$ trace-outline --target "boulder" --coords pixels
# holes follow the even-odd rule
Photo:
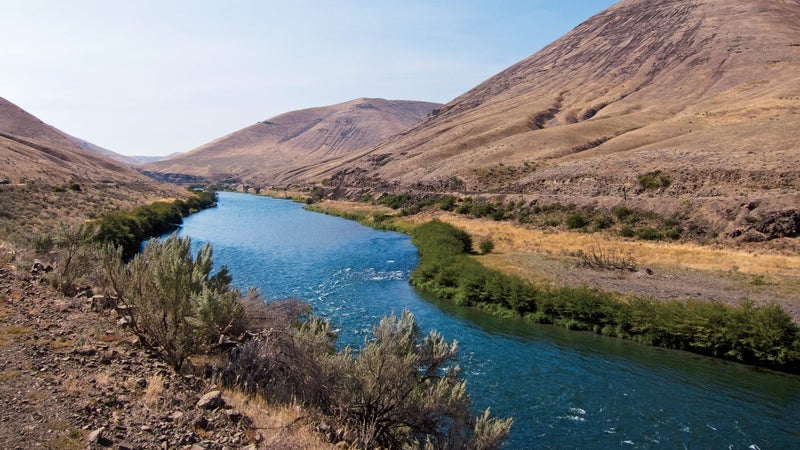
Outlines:
[[[214,390],[203,395],[197,403],[197,407],[203,409],[210,409],[208,410],[219,408],[225,406],[225,402],[222,397],[222,393],[218,390]]]

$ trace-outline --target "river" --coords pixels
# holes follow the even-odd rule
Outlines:
[[[473,401],[480,410],[491,405],[494,416],[513,416],[515,423],[505,449],[543,448],[704,449],[800,449],[800,377],[766,371],[677,351],[668,351],[587,333],[493,317],[422,297],[407,282],[417,262],[417,252],[406,235],[370,229],[354,222],[302,210],[302,205],[288,201],[237,193],[219,193],[219,206],[187,217],[179,233],[192,238],[195,245],[213,244],[215,265],[228,265],[237,287],[257,286],[267,299],[297,297],[312,304],[316,313],[331,320],[343,344],[360,344],[382,316],[407,309],[414,313],[422,330],[437,329],[446,339],[459,341],[460,361]]]

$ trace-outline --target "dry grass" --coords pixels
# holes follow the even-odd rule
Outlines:
[[[627,240],[614,236],[563,231],[547,231],[526,228],[512,223],[470,218],[441,211],[429,211],[401,219],[410,224],[420,224],[436,218],[465,230],[472,235],[474,243],[490,237],[496,246],[491,254],[476,256],[485,266],[519,276],[539,286],[586,286],[626,296],[646,296],[664,300],[693,298],[736,304],[748,299],[760,305],[777,302],[800,324],[800,256],[791,256],[769,251],[753,252],[693,244]],[[592,253],[593,249],[602,249],[605,254],[624,255],[626,260],[635,261],[638,273],[630,273],[626,270],[600,271],[580,266],[580,254]],[[325,202],[323,206],[348,211],[354,210],[348,202]],[[645,274],[645,268],[653,269],[653,274]]]
[[[23,337],[30,335],[33,331],[31,328],[17,325],[8,325],[10,326],[0,327],[0,346],[5,346],[10,344],[13,342],[18,340]]]
[[[161,408],[161,402],[165,388],[164,383],[165,380],[163,376],[159,374],[154,374],[147,379],[147,383],[144,395],[142,401],[145,407],[150,410],[160,412]]]
[[[494,253],[535,253],[553,256],[589,251],[593,248],[602,248],[606,251],[626,255],[636,260],[640,266],[664,267],[668,266],[707,271],[731,271],[754,275],[765,274],[784,276],[797,276],[800,272],[800,256],[791,256],[765,252],[759,253],[693,244],[627,240],[617,237],[566,231],[546,231],[526,228],[507,222],[471,218],[446,212],[427,212],[401,219],[405,224],[421,224],[433,219],[438,219],[463,229],[472,234],[474,243],[486,239],[492,239],[495,244]],[[323,207],[348,212],[364,211],[373,212],[394,212],[387,207],[344,201],[326,201]]]
[[[565,231],[553,232],[523,228],[507,222],[499,222],[482,219],[473,219],[449,214],[442,213],[434,215],[440,219],[466,230],[477,239],[490,238],[494,240],[497,252],[529,252],[556,255],[584,251],[599,247],[612,251],[632,256],[642,266],[666,267],[670,266],[707,271],[737,271],[749,274],[768,274],[794,276],[800,273],[800,256],[789,256],[777,254],[753,253],[732,249],[717,248],[686,243],[673,243],[625,240],[613,237]]]
[[[86,448],[86,437],[89,433],[86,431],[70,430],[63,436],[48,443],[48,449],[53,450],[78,450]]]
[[[0,371],[0,383],[5,383],[16,378],[20,375],[21,371],[12,369],[8,369]]]
[[[225,390],[225,399],[235,408],[253,420],[253,429],[261,436],[248,436],[249,441],[259,440],[259,448],[272,449],[332,449],[337,447],[322,440],[320,435],[312,431],[309,418],[303,410],[297,406],[272,405],[260,396],[253,397],[236,390]]]

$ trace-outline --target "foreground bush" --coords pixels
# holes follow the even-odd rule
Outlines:
[[[110,285],[118,299],[126,307],[132,329],[146,344],[159,348],[163,353],[165,359],[175,370],[180,370],[186,358],[214,344],[224,335],[236,335],[244,330],[244,310],[241,303],[241,292],[230,285],[231,279],[224,267],[212,276],[212,250],[208,244],[199,250],[196,258],[191,257],[191,240],[173,235],[162,241],[154,240],[147,244],[143,252],[134,256],[131,261],[123,264],[122,257],[123,253],[120,247],[108,246],[103,257],[103,266]]]
[[[299,301],[290,300],[265,304],[258,294],[251,290],[245,296],[231,285],[231,278],[224,267],[212,275],[212,248],[206,244],[192,257],[190,239],[173,235],[162,241],[153,240],[127,263],[122,261],[122,248],[108,245],[102,255],[102,264],[110,287],[127,313],[132,328],[145,345],[159,349],[165,361],[179,372],[188,357],[212,350],[228,336],[248,336],[247,330],[261,330],[254,339],[236,347],[219,373],[222,382],[276,402],[299,403],[323,415],[344,431],[334,439],[346,441],[358,448],[496,449],[509,434],[511,420],[491,419],[488,410],[478,418],[471,415],[471,402],[456,364],[458,345],[446,343],[435,331],[423,338],[410,312],[383,319],[361,350],[347,348],[336,352],[336,337],[328,323],[310,315],[310,309]]]
[[[361,349],[346,348],[338,352],[334,351],[335,339],[327,323],[312,318],[295,327],[271,328],[263,333],[259,341],[248,344],[237,353],[223,372],[223,378],[227,383],[243,386],[277,401],[299,401],[333,419],[341,428],[332,439],[342,439],[360,448],[498,449],[509,433],[511,421],[491,418],[488,410],[478,417],[471,416],[471,402],[457,365],[457,345],[448,343],[435,331],[422,338],[412,314],[406,311],[401,316],[384,318]]]

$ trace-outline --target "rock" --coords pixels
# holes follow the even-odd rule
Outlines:
[[[238,411],[234,410],[230,410],[225,412],[225,413],[229,420],[233,423],[237,423],[241,421],[242,417],[242,413]]]
[[[117,321],[117,325],[123,328],[127,327],[132,323],[132,319],[131,316],[123,316]]]
[[[38,273],[42,272],[47,273],[51,272],[54,270],[52,266],[48,264],[49,265],[44,265],[40,260],[36,259],[35,258],[32,264],[31,273],[35,274]]]
[[[221,391],[217,390],[214,390],[203,395],[198,402],[197,405],[198,408],[207,409],[214,409],[225,406],[225,402],[222,397]]]
[[[767,239],[774,239],[784,237],[797,237],[800,233],[800,211],[796,210],[787,210],[772,213],[766,216],[760,223],[755,226],[756,230],[766,235]]]
[[[200,416],[193,422],[193,426],[196,428],[204,430],[209,430],[210,428],[210,424],[209,420],[205,417],[204,416]]]
[[[184,418],[184,413],[180,411],[174,411],[168,418],[174,422],[177,422]]]
[[[108,309],[112,309],[116,307],[116,300],[111,297],[107,297],[103,295],[94,295],[91,299],[91,307],[93,311],[97,312]]]
[[[83,356],[92,356],[96,354],[97,352],[96,348],[88,346],[83,346],[79,348],[78,348],[73,351],[73,353]]]
[[[100,444],[103,439],[103,434],[105,430],[105,427],[101,427],[94,430],[87,436],[87,444]]]
[[[250,444],[240,449],[243,450],[257,450],[257,448],[256,444]]]

